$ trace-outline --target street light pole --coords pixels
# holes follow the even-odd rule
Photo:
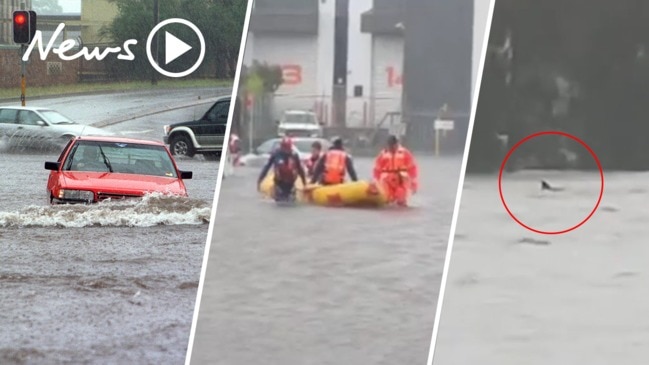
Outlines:
[[[152,51],[154,59],[156,64],[159,64],[159,43],[158,32],[155,32],[152,44]],[[159,0],[153,0],[153,26],[159,23]],[[157,78],[157,73],[154,69],[152,73],[151,84],[156,86],[158,81]]]
[[[26,48],[24,44],[21,44],[20,50],[21,60],[21,96],[20,98],[21,102],[21,106],[26,106],[26,62],[23,58],[26,51]],[[25,2],[21,2],[20,9],[24,11],[26,7]]]
[[[336,127],[346,127],[346,121],[347,82],[348,43],[349,11],[349,0],[335,0],[335,7],[334,34],[334,61],[332,98],[334,109],[333,119]]]

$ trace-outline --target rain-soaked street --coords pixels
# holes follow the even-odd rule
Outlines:
[[[217,173],[217,164],[199,157],[177,160],[180,169],[193,171],[194,179],[185,181],[190,199],[150,197],[140,200],[91,206],[48,206],[45,190],[48,174],[43,162],[56,160],[58,153],[0,153],[0,172],[4,177],[0,192],[0,288],[3,294],[0,309],[0,364],[68,363],[73,364],[178,364],[184,361],[207,232]],[[205,111],[216,94],[228,94],[230,89],[212,89],[96,95],[33,101],[27,105],[51,107],[84,124],[97,124],[109,120],[104,128],[125,136],[156,140],[162,140],[162,125],[195,118]],[[128,121],[115,123],[120,117]],[[164,113],[151,114],[153,109]]]
[[[461,164],[461,156],[439,158],[419,156],[421,192],[414,196],[409,209],[366,210],[307,206],[281,207],[259,198],[254,189],[258,168],[240,168],[231,176],[223,180],[193,349],[192,364],[416,364],[425,361],[429,349],[438,292]],[[372,160],[365,158],[355,158],[360,178],[369,178]]]

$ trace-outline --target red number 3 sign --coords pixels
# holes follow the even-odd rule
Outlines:
[[[387,79],[388,87],[393,88],[391,87],[402,86],[402,77],[393,66],[391,66],[386,68],[387,74]]]
[[[302,83],[302,69],[300,65],[283,65],[282,67],[284,84],[291,85],[296,85]]]

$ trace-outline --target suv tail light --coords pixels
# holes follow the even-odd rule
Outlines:
[[[168,135],[171,130],[171,127],[169,125],[165,125],[163,126],[164,134],[167,135]]]

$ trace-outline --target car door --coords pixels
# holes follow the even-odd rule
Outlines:
[[[199,142],[205,147],[221,149],[223,146],[230,105],[230,100],[224,100],[216,103],[206,114],[204,118],[206,122],[203,135],[203,141]]]
[[[16,136],[20,136],[22,146],[32,149],[37,149],[46,147],[51,142],[47,132],[47,127],[42,119],[38,114],[31,110],[18,110],[17,118],[18,120]]]
[[[17,131],[18,126],[17,109],[5,108],[0,110],[0,137],[4,143],[12,147],[17,145],[17,141],[14,137]]]

